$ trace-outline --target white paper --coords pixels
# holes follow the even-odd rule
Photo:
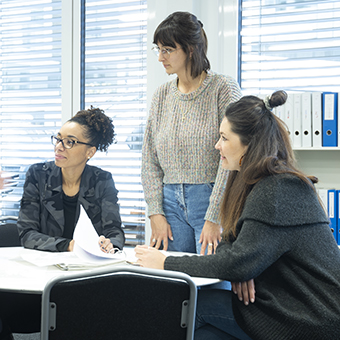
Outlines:
[[[30,249],[24,248],[20,250],[20,255],[22,259],[35,265],[40,267],[59,264],[59,263],[63,263],[70,264],[68,263],[78,264],[82,264],[83,262],[77,255],[72,252],[55,252],[41,251]]]
[[[101,265],[108,264],[125,261],[125,256],[124,252],[120,252],[115,254],[108,254],[102,253],[107,256],[98,256],[88,252],[75,243],[73,251],[79,259],[86,263],[93,264]]]
[[[125,257],[123,253],[121,252],[114,254],[110,253],[106,253],[101,250],[99,244],[99,236],[86,212],[82,206],[80,206],[80,215],[74,231],[73,238],[75,242],[73,252],[80,258],[81,258],[87,262],[94,262],[103,261],[107,262],[122,261]]]
[[[94,255],[99,256],[105,257],[106,254],[100,250],[98,242],[99,236],[96,231],[92,224],[92,223],[87,214],[82,206],[80,206],[80,215],[74,231],[73,238],[78,247],[76,249],[79,247],[85,250],[89,253]]]
[[[25,249],[21,252],[21,258],[28,262],[32,263],[38,266],[59,265],[65,266],[66,270],[71,269],[71,266],[88,266],[113,264],[125,261],[125,254],[122,250],[114,254],[106,253],[100,250],[99,241],[99,236],[94,227],[86,212],[82,206],[80,206],[80,215],[74,231],[73,238],[75,242],[73,252],[50,252]]]

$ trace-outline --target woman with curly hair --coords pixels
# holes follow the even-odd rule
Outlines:
[[[80,204],[84,208],[98,234],[98,245],[102,251],[107,253],[116,248],[122,249],[125,241],[120,218],[117,193],[111,173],[86,163],[94,156],[97,150],[106,151],[114,141],[114,127],[111,120],[100,108],[92,108],[80,111],[63,125],[57,134],[51,137],[55,155],[55,160],[31,165],[27,172],[17,226],[22,245],[27,248],[53,252],[72,251],[74,246],[73,234],[80,212]],[[41,296],[36,294],[13,294],[0,293],[0,339],[13,339],[12,333],[23,333],[40,332]]]
[[[117,193],[111,173],[87,164],[88,160],[94,156],[97,150],[106,151],[114,141],[114,127],[111,120],[100,108],[92,108],[80,111],[63,125],[56,136],[51,136],[51,141],[54,146],[55,160],[48,162],[35,164],[30,167],[27,173],[18,221],[18,229],[22,245],[27,248],[56,252],[61,251],[72,251],[74,246],[73,234],[80,211],[80,205],[82,205],[99,236],[98,245],[103,252],[109,252],[114,248],[122,249],[125,241],[120,218]]]

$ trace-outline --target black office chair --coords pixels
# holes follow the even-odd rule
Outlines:
[[[12,247],[21,246],[20,239],[19,241],[19,236],[16,223],[18,218],[17,216],[0,216],[0,247]]]
[[[78,272],[71,277],[52,279],[43,291],[42,304],[41,339],[46,340],[79,340],[118,339],[125,340],[150,340],[155,339],[170,340],[193,339],[197,289],[195,284],[189,276],[178,272],[155,270],[136,267],[103,268],[90,273]]]

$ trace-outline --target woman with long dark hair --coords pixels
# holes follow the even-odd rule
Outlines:
[[[264,101],[254,96],[246,96],[228,107],[220,128],[220,138],[216,146],[220,153],[223,167],[230,170],[220,216],[223,229],[222,240],[215,255],[201,256],[168,257],[151,247],[137,246],[135,250],[140,266],[181,271],[193,276],[202,276],[237,282],[244,282],[254,278],[256,294],[246,305],[232,291],[213,289],[200,290],[198,295],[196,321],[195,339],[290,340],[337,339],[340,333],[340,252],[329,226],[329,222],[314,186],[318,178],[307,176],[296,167],[288,132],[283,122],[271,112],[272,108],[284,104],[288,95],[283,91],[278,91]]]

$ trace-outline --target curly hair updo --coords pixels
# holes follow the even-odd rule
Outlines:
[[[84,131],[84,135],[91,145],[95,146],[97,150],[102,151],[106,151],[111,144],[115,142],[114,126],[111,118],[106,115],[103,110],[91,106],[90,109],[78,111],[77,114],[70,119],[69,122],[75,122],[79,124],[83,127]]]

